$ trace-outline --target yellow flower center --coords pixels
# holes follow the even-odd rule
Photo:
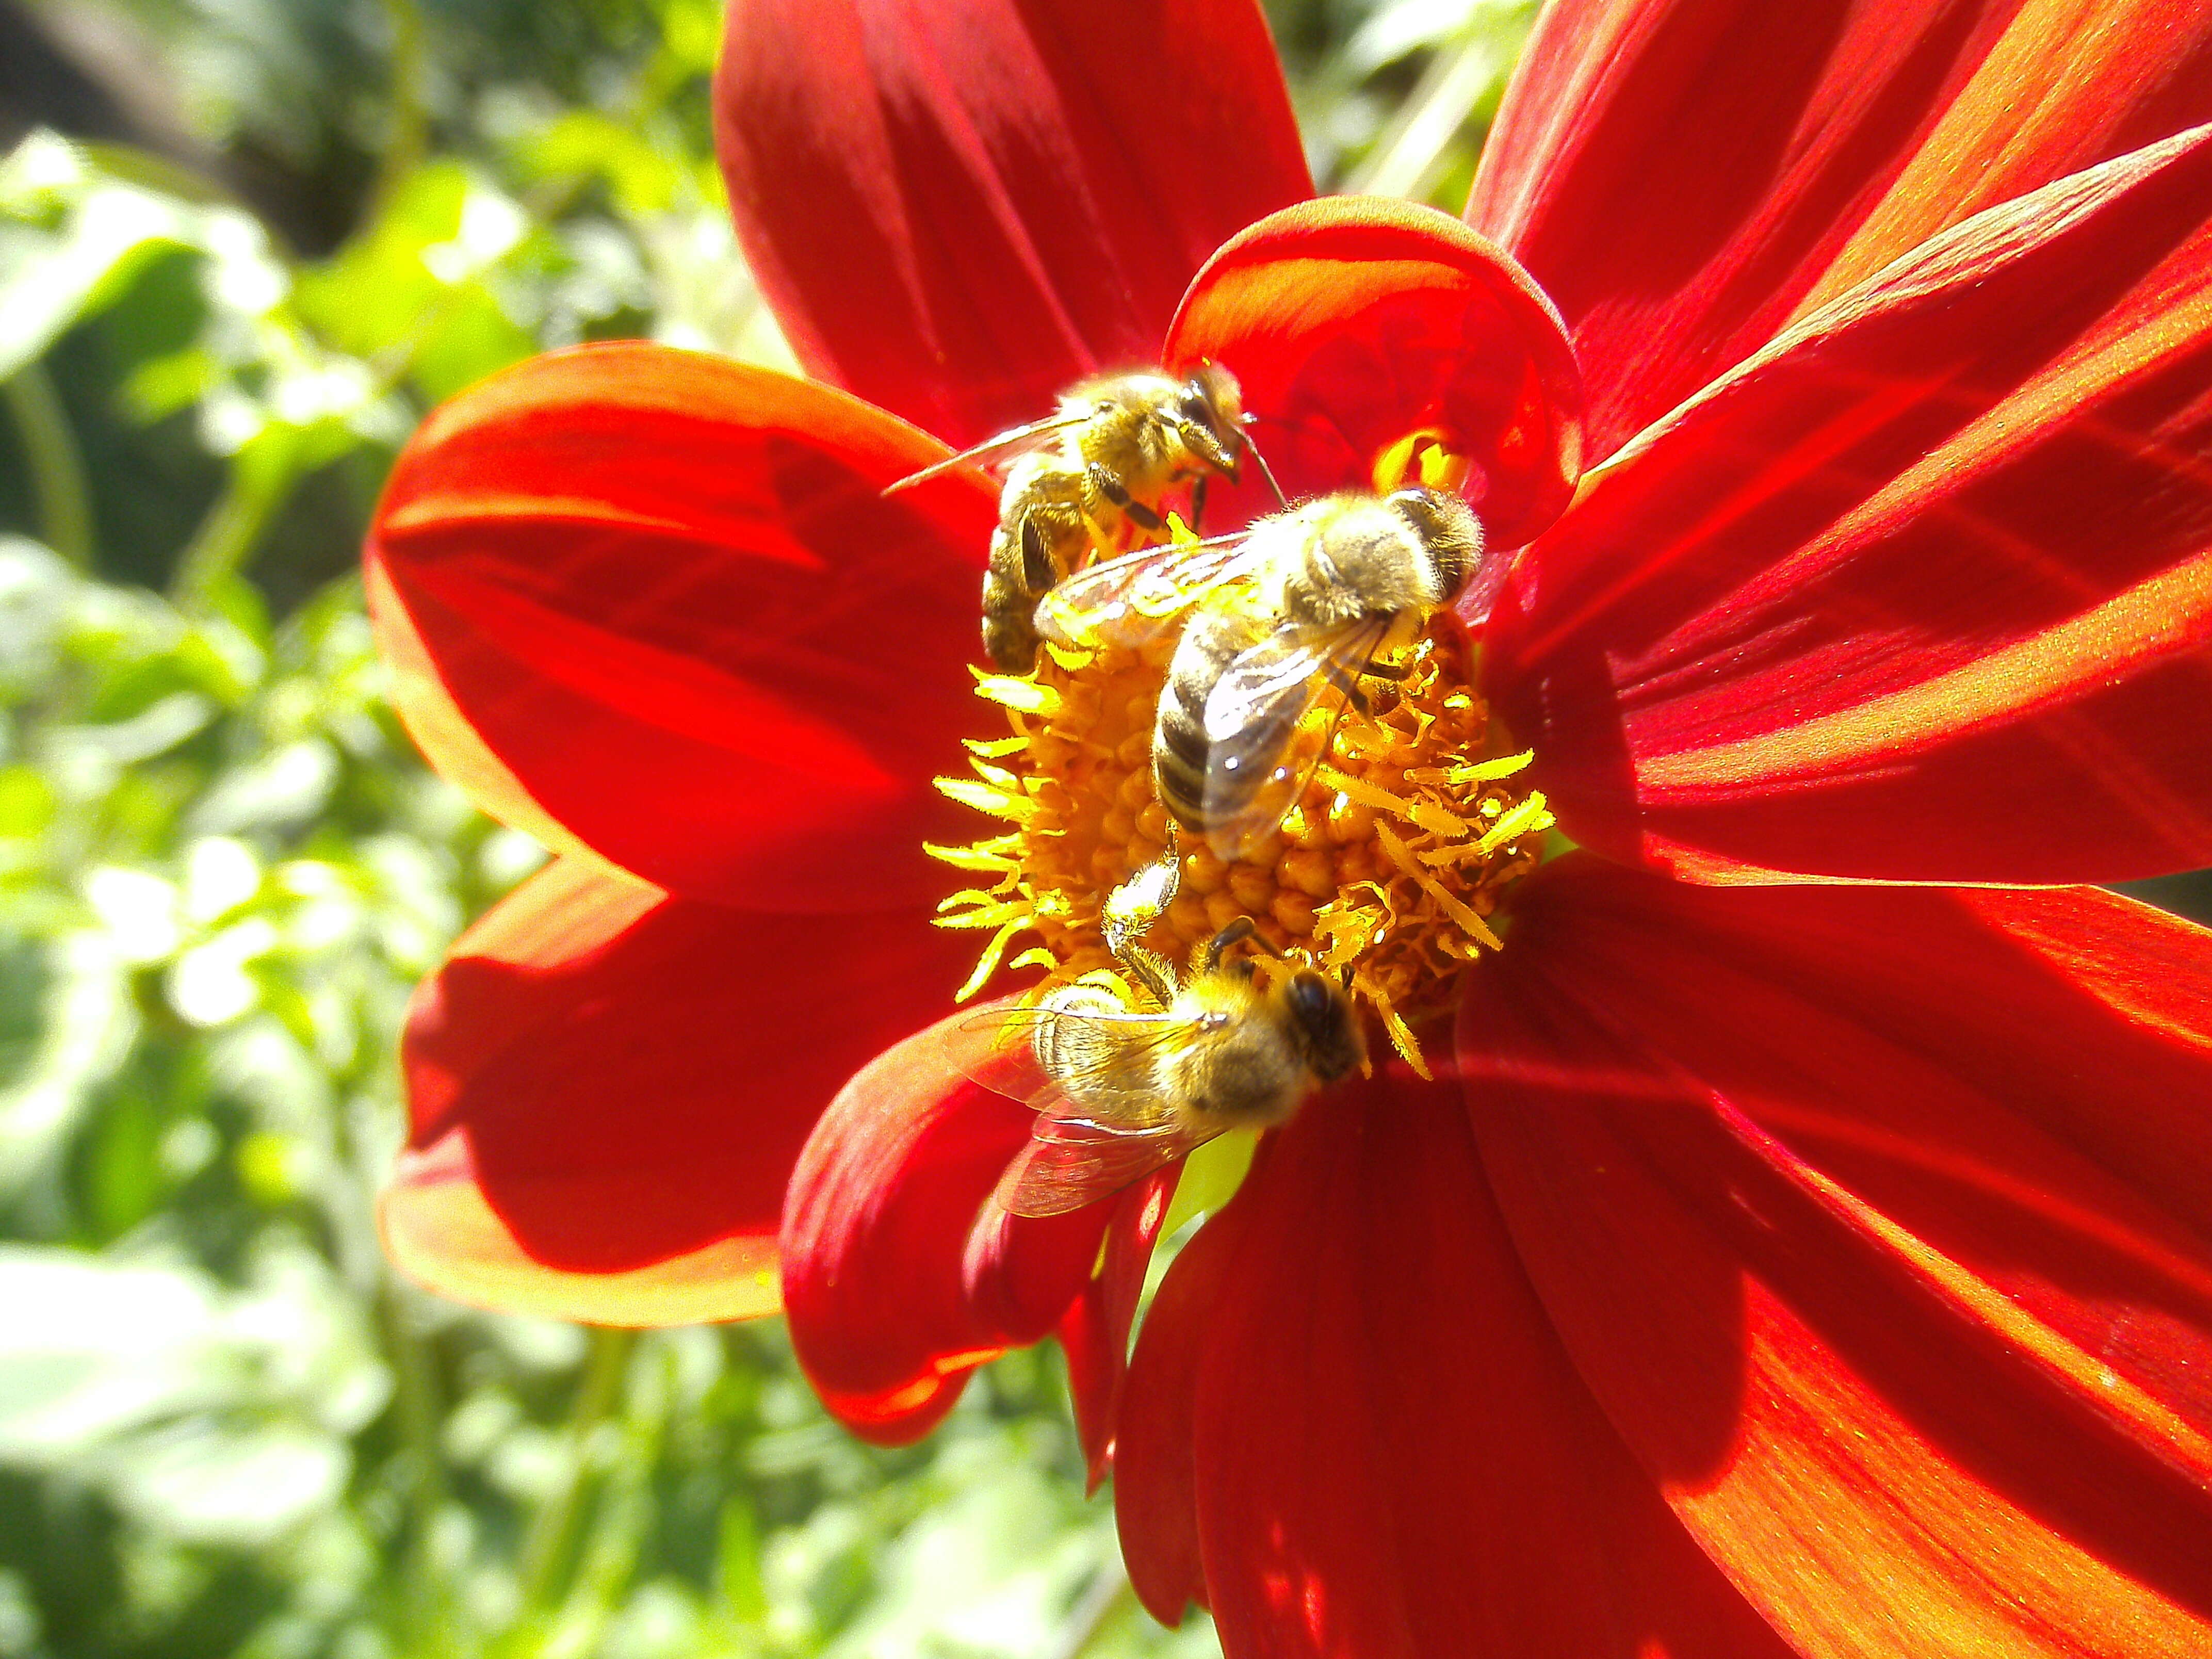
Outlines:
[[[1177,963],[1243,917],[1289,957],[1331,971],[1350,969],[1353,999],[1373,1011],[1400,1054],[1427,1075],[1416,1028],[1451,1008],[1458,976],[1480,951],[1500,944],[1488,921],[1507,885],[1535,866],[1553,820],[1541,794],[1517,785],[1530,755],[1506,751],[1470,678],[1468,643],[1455,621],[1439,617],[1385,665],[1399,678],[1364,680],[1369,712],[1318,698],[1299,726],[1300,753],[1318,757],[1301,795],[1274,833],[1248,856],[1225,864],[1211,848],[1181,836],[1179,891],[1143,942]],[[1008,823],[1009,830],[965,846],[928,849],[949,865],[992,879],[955,894],[940,906],[939,925],[990,933],[961,1000],[978,993],[1002,964],[1046,969],[1024,1001],[1087,975],[1127,985],[1101,933],[1102,908],[1119,885],[1165,854],[1170,827],[1155,790],[1151,758],[1154,720],[1175,639],[1172,634],[1139,651],[1115,647],[1085,654],[1047,647],[1030,677],[978,676],[978,693],[1005,713],[1007,736],[969,742],[974,776],[939,780],[945,795]],[[1026,934],[1035,942],[1007,962],[1007,952]]]

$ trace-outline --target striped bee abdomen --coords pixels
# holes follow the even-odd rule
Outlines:
[[[1182,827],[1203,835],[1207,831],[1208,772],[1212,746],[1206,734],[1205,711],[1208,696],[1231,662],[1266,635],[1265,623],[1239,613],[1200,611],[1186,628],[1172,659],[1161,694],[1153,735],[1152,762],[1158,799],[1168,814]],[[1265,774],[1256,771],[1246,782],[1239,805],[1258,789]],[[1217,811],[1224,803],[1223,779],[1215,778],[1212,795]]]

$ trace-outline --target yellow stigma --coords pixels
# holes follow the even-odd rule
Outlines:
[[[1364,680],[1371,714],[1320,699],[1299,729],[1307,753],[1330,745],[1279,830],[1248,857],[1226,864],[1196,836],[1182,834],[1180,892],[1144,942],[1176,963],[1243,916],[1278,950],[1328,971],[1350,968],[1354,1000],[1372,1009],[1399,1054],[1427,1075],[1416,1029],[1453,1006],[1458,977],[1480,952],[1500,944],[1488,921],[1507,886],[1536,866],[1552,817],[1540,794],[1517,785],[1530,755],[1505,751],[1469,678],[1466,639],[1453,622],[1441,618],[1385,661],[1397,678]],[[1086,975],[1120,976],[1101,933],[1102,907],[1119,885],[1166,852],[1169,818],[1156,796],[1150,754],[1158,699],[1176,638],[1172,631],[1141,651],[1111,646],[1091,654],[1046,647],[1031,677],[978,676],[978,694],[1003,712],[1008,735],[970,743],[972,776],[938,781],[945,795],[1003,820],[1005,830],[964,847],[928,848],[947,864],[984,878],[940,905],[939,924],[990,934],[961,999],[975,995],[1003,964],[1045,969],[1024,1001]]]

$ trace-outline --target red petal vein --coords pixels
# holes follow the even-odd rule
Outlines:
[[[976,654],[976,575],[996,514],[994,495],[980,480],[956,477],[885,500],[882,487],[943,454],[930,439],[839,392],[716,359],[639,344],[557,353],[498,375],[434,415],[401,458],[374,526],[368,559],[380,626],[399,671],[396,698],[418,742],[489,811],[599,854],[672,890],[758,909],[866,911],[934,897],[944,881],[919,850],[923,838],[956,839],[967,817],[936,797],[928,778],[957,762],[957,736],[975,725],[965,664]]]
[[[1312,192],[1297,130],[1264,19],[1254,0],[1030,1],[739,0],[732,5],[716,88],[717,147],[748,261],[807,368],[962,445],[1043,414],[1056,394],[1085,374],[1149,363],[1184,287],[1213,247],[1244,224]]]
[[[1876,879],[2046,882],[2118,879],[2212,863],[2212,127],[2124,158],[1966,223],[1804,324],[1593,474],[1569,517],[1521,559],[1495,611],[1486,672],[1517,738],[1532,744],[1565,826],[1583,844],[1700,880],[1764,879],[1776,872]]]
[[[1590,386],[1592,459],[1602,457],[1808,310],[1972,213],[2212,118],[2212,12],[2190,0],[1563,0],[1545,10],[1486,144],[1467,218],[1525,262],[1566,315]]]
[[[1989,1651],[2069,1659],[2197,1654],[2212,1637],[2212,1244],[2201,1231],[2212,1139],[2197,1105],[2212,1093],[2212,953],[2202,932],[2105,894],[1824,888],[1701,890],[1580,858],[1552,867],[1524,892],[1507,955],[1483,964],[1461,1019],[1462,1056],[1485,1164],[1532,1276],[1583,1377],[1705,1547],[1802,1652],[1816,1659]]]

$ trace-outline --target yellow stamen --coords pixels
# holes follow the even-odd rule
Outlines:
[[[1514,775],[1524,769],[1534,759],[1534,750],[1525,750],[1516,754],[1474,763],[1458,765],[1449,769],[1455,781],[1490,781]]]
[[[975,679],[977,696],[1008,708],[1049,719],[1060,713],[1059,696],[1053,688],[1034,678],[988,674],[971,669]]]
[[[933,781],[938,791],[950,799],[986,813],[1025,823],[1036,818],[1037,803],[1027,798],[1012,795],[977,781],[955,778],[940,778]]]
[[[1000,928],[985,948],[975,969],[954,996],[956,1005],[963,1003],[974,996],[995,972],[1012,938],[1029,924],[1028,918],[1006,922]]]
[[[1417,1041],[1395,1009],[1388,993],[1378,985],[1354,976],[1354,989],[1364,993],[1374,1005],[1396,1050],[1423,1080],[1434,1080]]]
[[[1542,792],[1534,792],[1518,805],[1506,811],[1476,842],[1476,850],[1486,855],[1522,834],[1548,829],[1555,820],[1547,810]]]
[[[1467,934],[1495,950],[1503,946],[1487,924],[1416,862],[1405,845],[1383,824],[1376,824],[1377,839],[1395,863],[1422,888]]]
[[[1536,866],[1553,817],[1542,796],[1517,784],[1533,756],[1495,744],[1486,708],[1473,688],[1456,624],[1440,619],[1391,659],[1395,678],[1368,680],[1373,714],[1332,723],[1330,699],[1317,699],[1298,732],[1305,753],[1329,744],[1304,792],[1265,846],[1227,863],[1190,831],[1181,837],[1176,896],[1134,944],[1174,962],[1243,918],[1275,949],[1332,973],[1350,968],[1354,1002],[1369,1008],[1395,1050],[1424,1076],[1431,1074],[1418,1033],[1455,1004],[1457,975],[1500,938],[1490,919],[1507,887]],[[995,879],[950,900],[939,924],[993,933],[963,996],[979,991],[1002,965],[1044,970],[1020,999],[1032,1004],[1054,987],[1080,981],[1111,985],[1124,1000],[1144,1000],[1120,975],[1103,933],[1108,901],[1132,875],[1162,859],[1170,830],[1149,769],[1152,729],[1176,629],[1142,647],[1046,647],[1030,679],[978,674],[978,692],[1002,708],[1010,735],[969,744],[974,777],[939,780],[945,795],[1012,824],[967,847],[928,849],[949,866]],[[1436,436],[1420,434],[1396,465],[1428,469]],[[1036,941],[1007,961],[1009,942],[1026,928]],[[1128,933],[1128,895],[1115,930]]]

